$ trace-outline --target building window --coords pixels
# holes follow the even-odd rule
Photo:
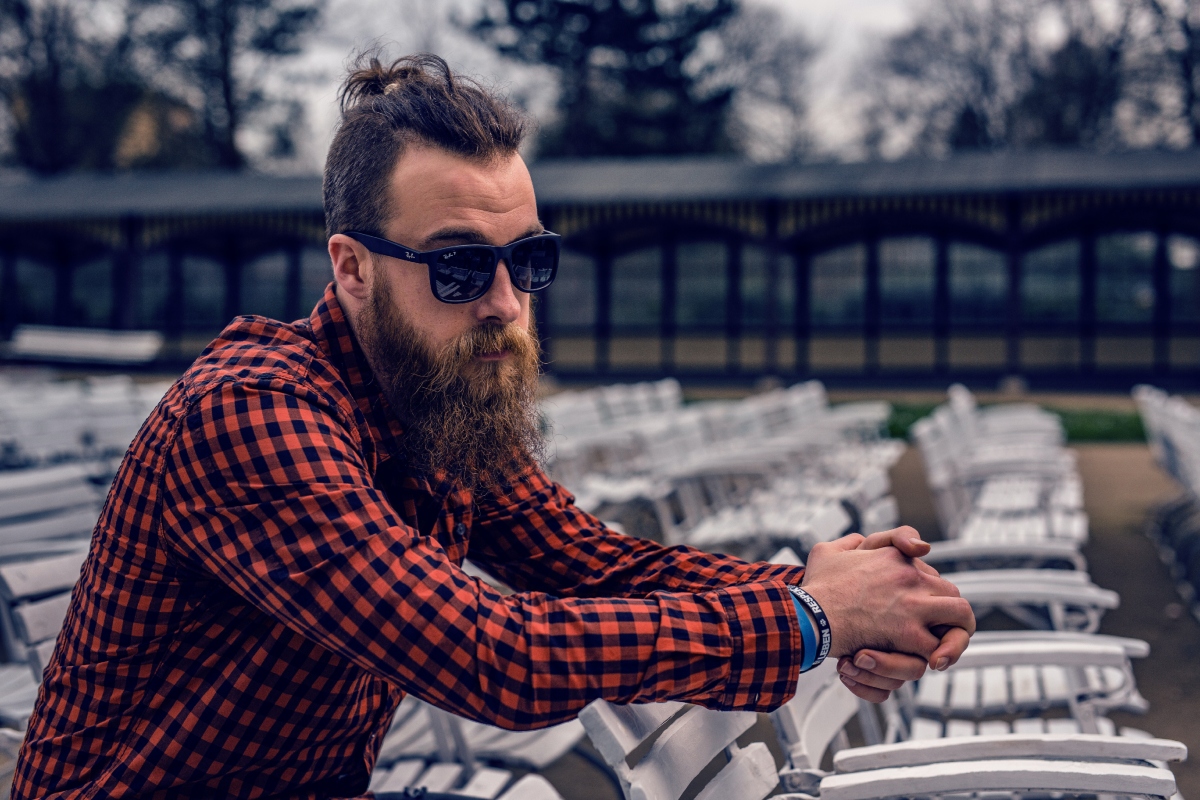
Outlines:
[[[879,245],[879,258],[881,301],[881,320],[884,324],[901,325],[928,325],[932,323],[935,267],[935,244],[929,237],[883,239]]]
[[[302,248],[301,261],[300,314],[307,317],[322,298],[326,288],[333,279],[330,257],[326,249],[310,246]]]
[[[661,250],[655,247],[634,251],[614,258],[612,264],[612,305],[610,318],[614,327],[638,329],[657,328],[661,317]]]
[[[256,259],[244,265],[241,271],[240,308],[238,313],[259,315],[279,320],[284,319],[287,291],[288,269],[287,253],[282,252],[274,252]]]
[[[225,317],[225,270],[221,264],[211,259],[194,256],[185,256],[182,262],[183,288],[183,325],[186,330],[213,331],[221,329],[229,321]]]
[[[41,262],[19,257],[16,264],[17,287],[20,300],[19,322],[33,324],[52,324],[54,320],[56,283],[56,274],[54,268]]]
[[[794,318],[795,291],[794,280],[794,260],[786,255],[780,254],[777,259],[777,283],[772,291],[769,281],[769,252],[767,248],[759,245],[748,244],[741,247],[741,310],[743,327],[748,330],[763,330],[768,324],[768,300],[773,297],[775,305],[775,320],[780,330],[785,330],[791,325]]]
[[[90,327],[108,327],[111,322],[113,303],[113,291],[112,258],[104,258],[76,266],[72,278],[72,324]]]
[[[676,322],[682,328],[705,329],[723,328],[726,320],[726,298],[727,290],[726,275],[728,246],[723,242],[691,242],[677,245]]]
[[[1005,255],[995,250],[972,244],[952,243],[948,249],[950,306],[950,320],[953,325],[996,325],[1005,323],[1008,280]]]
[[[1192,323],[1200,322],[1200,241],[1190,236],[1173,235],[1167,239],[1167,256],[1170,264],[1171,314],[1173,322]]]
[[[810,301],[810,318],[814,327],[832,327],[861,325],[864,319],[864,303],[866,250],[864,245],[860,243],[825,252],[813,257],[810,263],[811,288]]]
[[[1055,243],[1026,253],[1022,259],[1021,270],[1022,315],[1027,322],[1040,323],[1072,323],[1078,320],[1080,282],[1080,245],[1077,239]]]
[[[1153,265],[1157,240],[1153,233],[1143,232],[1110,235],[1096,238],[1097,279],[1096,288],[1096,318],[1098,322],[1129,323],[1149,322],[1153,316],[1155,301]]]
[[[570,249],[563,249],[554,283],[545,293],[548,318],[553,332],[593,327],[596,317],[595,277],[596,273],[594,258]]]
[[[136,324],[140,328],[161,330],[166,327],[166,306],[169,290],[169,270],[167,253],[161,250],[145,255],[140,261],[136,284],[137,309]]]

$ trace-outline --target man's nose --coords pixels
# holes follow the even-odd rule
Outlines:
[[[521,304],[511,280],[507,263],[502,261],[497,265],[495,278],[485,295],[477,301],[475,311],[479,322],[492,322],[503,325],[515,322],[519,317],[521,310]]]

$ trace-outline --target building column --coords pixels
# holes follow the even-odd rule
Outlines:
[[[303,241],[298,239],[289,243],[286,250],[287,266],[285,292],[284,312],[285,320],[294,320],[306,315],[300,307],[302,290],[302,267]]]
[[[1096,366],[1096,299],[1097,277],[1096,236],[1093,230],[1088,229],[1081,234],[1080,261],[1079,336],[1080,358],[1080,371],[1085,374],[1093,374]]]
[[[77,323],[72,314],[72,289],[74,265],[66,247],[61,245],[56,248],[54,265],[55,279],[55,293],[52,317],[53,324],[57,326],[69,326]]]
[[[0,267],[0,289],[3,293],[3,336],[5,340],[11,339],[12,333],[19,321],[20,307],[19,285],[17,274],[17,257],[12,243],[6,243],[0,255],[1,260]]]
[[[1079,368],[1081,373],[1090,374],[1096,371],[1096,231],[1086,229],[1079,242]]]
[[[241,279],[243,264],[236,236],[231,234],[227,236],[223,256],[223,264],[225,275],[225,290],[224,325],[230,321],[242,311],[241,292]]]
[[[1021,215],[1020,196],[1013,194],[1007,198],[1006,264],[1007,270],[1006,325],[1006,370],[1009,375],[1018,375],[1022,373],[1021,351],[1022,325],[1022,262]]]
[[[596,255],[595,266],[596,307],[595,312],[595,372],[601,375],[609,372],[612,329],[611,315],[612,297],[612,257],[608,247],[604,246]]]
[[[801,377],[807,376],[810,370],[809,358],[811,334],[811,280],[810,276],[811,256],[807,247],[793,252],[794,272],[794,305],[793,336],[795,351],[795,363],[794,372]]]
[[[741,237],[730,237],[726,244],[726,287],[725,310],[726,366],[725,372],[736,373],[741,371],[740,343],[743,331],[741,287],[742,281],[742,244]]]
[[[167,279],[167,291],[165,303],[165,333],[178,352],[184,330],[184,302],[183,256],[179,245],[173,242],[168,248]]]
[[[112,273],[112,305],[110,313],[110,327],[114,329],[129,329],[135,327],[139,314],[139,293],[141,265],[142,235],[145,221],[140,217],[130,215],[123,218],[120,223],[122,244],[120,249],[113,254]]]
[[[768,200],[765,206],[767,277],[765,304],[764,374],[771,376],[778,375],[780,371],[778,360],[778,338],[780,334],[778,292],[780,285],[779,265],[780,247],[778,236],[779,210],[779,200]]]
[[[1170,371],[1171,306],[1172,302],[1170,281],[1171,277],[1171,268],[1167,246],[1168,242],[1168,231],[1159,229],[1158,233],[1153,265],[1153,281],[1155,297],[1153,320],[1153,368],[1156,375],[1167,375]]]
[[[661,298],[660,317],[660,371],[665,375],[673,374],[675,365],[674,352],[675,340],[678,330],[676,312],[677,301],[678,257],[677,239],[674,232],[668,232],[663,238],[660,248],[660,294]]]
[[[873,232],[868,235],[866,242],[865,288],[863,333],[864,343],[864,373],[871,375],[877,374],[879,370],[879,349],[881,333],[881,285],[879,252],[880,248],[879,236]]]
[[[936,239],[934,303],[933,314],[933,332],[935,351],[934,368],[937,375],[946,375],[949,371],[949,349],[951,306],[950,292],[949,243],[945,234],[939,234]]]

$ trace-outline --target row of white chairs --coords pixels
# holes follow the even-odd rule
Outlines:
[[[833,660],[800,678],[795,697],[770,715],[784,760],[778,764],[765,743],[744,741],[758,717],[746,712],[719,712],[678,703],[620,706],[597,700],[579,716],[593,743],[618,776],[626,800],[677,800],[687,792],[705,800],[724,798],[759,800],[781,787],[789,800],[881,800],[885,798],[1040,797],[1178,797],[1168,762],[1187,758],[1183,744],[1116,727],[1103,715],[1112,710],[1135,710],[1145,707],[1134,682],[1130,659],[1149,652],[1144,642],[1097,635],[1020,631],[977,634],[963,658],[948,671],[926,675],[914,690],[905,686],[878,710],[856,699],[838,680]],[[867,744],[850,747],[851,732]],[[780,553],[775,560],[794,561],[794,554]]]
[[[903,444],[880,437],[891,409],[886,403],[860,403],[830,408],[822,384],[811,381],[735,401],[676,406],[670,413],[647,407],[641,416],[627,415],[605,428],[585,427],[580,434],[559,422],[550,431],[553,456],[551,473],[575,494],[578,506],[606,517],[641,504],[649,507],[657,538],[669,544],[685,543],[762,559],[786,543],[803,551],[852,530],[878,531],[895,525],[896,507],[889,493],[887,471],[903,451]],[[612,387],[596,390],[597,396],[648,395],[653,384],[643,384],[643,389]],[[557,395],[547,399],[548,419],[562,420]],[[568,396],[567,405],[578,404],[582,393]]]
[[[859,526],[860,509],[877,507],[879,498],[890,498],[886,471],[903,447],[878,438],[888,408],[879,404],[842,411],[827,407],[823,388],[814,383],[735,401],[683,407],[677,382],[669,381],[554,395],[544,404],[547,428],[558,453],[550,467],[586,507],[606,513],[644,504],[650,509],[661,540],[766,558],[784,542],[803,549]],[[499,788],[512,770],[535,770],[524,778],[529,796],[550,797],[548,783],[532,787],[537,773],[571,750],[587,758],[582,724],[574,721],[533,732],[508,732],[450,715],[411,697],[403,703],[385,740],[371,785],[376,792],[417,787],[475,797],[481,780]],[[483,580],[496,581],[468,562],[465,567]],[[892,500],[888,519],[880,519],[880,527],[891,527],[895,513]]]
[[[78,380],[51,380],[38,374],[15,376],[0,376],[0,468],[23,468],[48,465],[68,461],[118,457],[122,455],[145,418],[169,387],[170,381],[137,382],[130,375],[96,376]]]
[[[1059,417],[1028,404],[1010,404],[979,410],[970,391],[960,385],[951,386],[949,401],[912,426],[911,435],[921,451],[942,530],[948,538],[965,541],[1004,542],[1070,541],[1080,545],[1087,539],[1087,518],[1082,506],[1082,489],[1073,454],[1063,446],[1064,434]]]
[[[1155,509],[1146,530],[1157,543],[1161,558],[1171,571],[1181,597],[1192,609],[1193,614],[1200,620],[1200,410],[1179,396],[1172,396],[1154,387],[1143,385],[1133,389],[1133,396],[1138,407],[1151,451],[1158,465],[1172,477],[1181,490],[1177,497]]]
[[[980,564],[1018,568],[952,572],[949,576],[980,613],[998,605],[1035,630],[1001,634],[980,634],[965,660],[947,673],[932,673],[914,687],[904,687],[879,717],[854,700],[826,666],[822,674],[802,677],[796,698],[771,716],[787,759],[781,771],[762,742],[739,747],[738,741],[755,722],[755,714],[716,712],[675,703],[620,707],[598,701],[580,715],[584,727],[629,799],[676,800],[715,759],[728,762],[696,797],[758,800],[782,784],[792,797],[892,797],[1012,788],[1054,792],[1094,792],[1101,784],[1115,796],[1171,796],[1174,779],[1161,762],[1184,757],[1179,743],[1114,736],[1119,733],[1103,714],[1111,710],[1143,710],[1146,704],[1136,689],[1130,659],[1147,655],[1145,643],[1093,635],[1103,611],[1116,605],[1116,595],[1091,584],[1074,542],[1038,541],[1027,556],[1010,547],[1002,564],[993,545],[961,541],[940,544],[929,560],[950,571]],[[805,470],[822,461],[821,448],[808,448],[800,455],[765,464],[730,454],[725,462],[700,460],[663,478],[671,490],[661,498],[670,539],[719,549],[755,530],[761,547],[771,542],[768,503],[754,504],[768,497],[781,509],[788,487],[811,501],[814,481],[804,490]],[[580,733],[569,724],[534,733],[505,733],[446,715],[454,751],[432,756],[437,743],[410,712],[398,715],[373,783],[375,787],[423,786],[462,792],[472,785],[471,761],[484,749],[469,742],[509,736],[545,736],[535,749],[558,756]],[[848,498],[872,498],[880,492],[880,476],[867,470],[853,479],[853,468],[871,462],[859,456],[833,459],[844,485],[828,489],[844,512]],[[847,723],[876,748],[830,755],[847,743]],[[781,530],[811,530],[780,512]],[[833,536],[845,532],[848,515],[826,526]],[[493,753],[483,770],[508,766]],[[799,562],[796,553],[784,549],[776,560]],[[1034,575],[1030,567],[1065,566]]]

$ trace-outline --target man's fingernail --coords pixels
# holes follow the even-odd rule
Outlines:
[[[874,669],[877,666],[875,660],[866,655],[860,655],[855,660],[855,665],[861,669],[870,670]]]
[[[858,685],[857,682],[848,677],[844,675],[838,675],[844,684],[848,687],[853,687]]]
[[[841,674],[851,677],[857,676],[862,671],[847,661],[840,669]]]
[[[950,665],[950,661],[948,657],[943,657],[938,659],[935,665],[935,670],[939,671],[943,671],[947,669]]]

